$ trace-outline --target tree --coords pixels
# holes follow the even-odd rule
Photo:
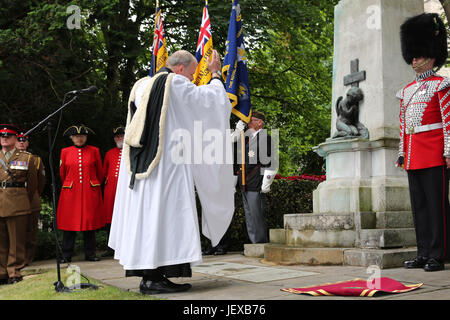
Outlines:
[[[56,139],[55,153],[70,142],[62,137],[62,130],[73,124],[86,124],[98,134],[88,142],[100,146],[102,153],[112,146],[111,128],[119,124],[124,124],[129,93],[134,82],[139,78],[148,75],[154,24],[155,2],[150,0],[44,1],[23,1],[3,0],[0,11],[0,123],[12,122],[27,130],[62,104],[66,92],[94,85],[100,89],[97,95],[81,96],[63,112]],[[338,1],[312,0],[284,0],[281,6],[279,1],[256,0],[240,0],[245,34],[253,107],[267,114],[267,127],[280,129],[281,173],[289,174],[299,170],[319,173],[322,161],[311,152],[311,147],[324,140],[329,132],[333,13],[333,6]],[[168,45],[169,53],[181,48],[194,52],[204,3],[197,0],[160,0]],[[214,47],[224,56],[231,6],[231,1],[209,0],[209,11],[211,19]],[[47,134],[40,131],[33,134],[31,142],[33,151],[46,158]],[[80,10],[80,29],[68,29],[67,20],[73,14],[66,9],[74,3]],[[232,125],[238,120],[233,116]]]

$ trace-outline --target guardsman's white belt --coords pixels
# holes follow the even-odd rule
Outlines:
[[[442,123],[436,123],[432,124],[429,124],[420,126],[412,127],[408,128],[407,126],[405,129],[405,133],[408,134],[415,134],[423,132],[425,132],[437,129],[443,128],[443,127]]]

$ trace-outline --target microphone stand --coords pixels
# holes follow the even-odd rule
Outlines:
[[[77,99],[78,97],[76,94],[69,102],[65,103],[58,109],[54,112],[49,115],[34,127],[26,132],[24,135],[27,136],[38,128],[42,125],[47,122],[48,141],[49,153],[49,164],[51,176],[52,203],[53,215],[53,227],[55,239],[56,258],[57,268],[57,280],[54,284],[56,292],[72,292],[73,289],[80,288],[89,288],[98,289],[98,286],[88,283],[82,283],[69,287],[65,286],[61,279],[60,256],[59,254],[60,252],[58,240],[57,222],[57,218],[56,213],[57,212],[56,187],[55,175],[53,166],[52,141],[52,124],[50,119],[68,105]]]

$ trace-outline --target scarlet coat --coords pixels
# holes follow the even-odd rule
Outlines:
[[[86,231],[99,229],[105,225],[104,218],[101,185],[103,178],[102,164],[99,149],[92,146],[86,145],[80,148],[74,146],[62,149],[60,163],[60,175],[62,183],[62,187],[58,205],[57,216],[57,223],[58,229],[68,231]]]
[[[428,168],[445,165],[445,157],[450,157],[450,83],[449,79],[434,74],[434,72],[430,71],[408,85],[397,94],[397,97],[401,99],[400,112],[400,133],[399,156],[403,156],[405,160],[405,170],[411,170]],[[426,125],[437,124],[442,123],[441,128],[418,133],[409,133],[410,128],[415,128]]]
[[[103,166],[103,173],[105,178],[104,197],[104,207],[105,221],[107,224],[111,224],[113,211],[118,178],[121,158],[122,154],[122,149],[115,147],[107,152],[104,159]]]

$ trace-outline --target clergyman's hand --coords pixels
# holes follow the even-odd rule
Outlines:
[[[221,65],[220,56],[216,50],[213,50],[212,54],[210,58],[207,62],[207,66],[208,70],[212,73],[214,73],[218,71],[220,72],[221,70]]]
[[[445,159],[447,168],[450,168],[450,157],[446,157]]]

